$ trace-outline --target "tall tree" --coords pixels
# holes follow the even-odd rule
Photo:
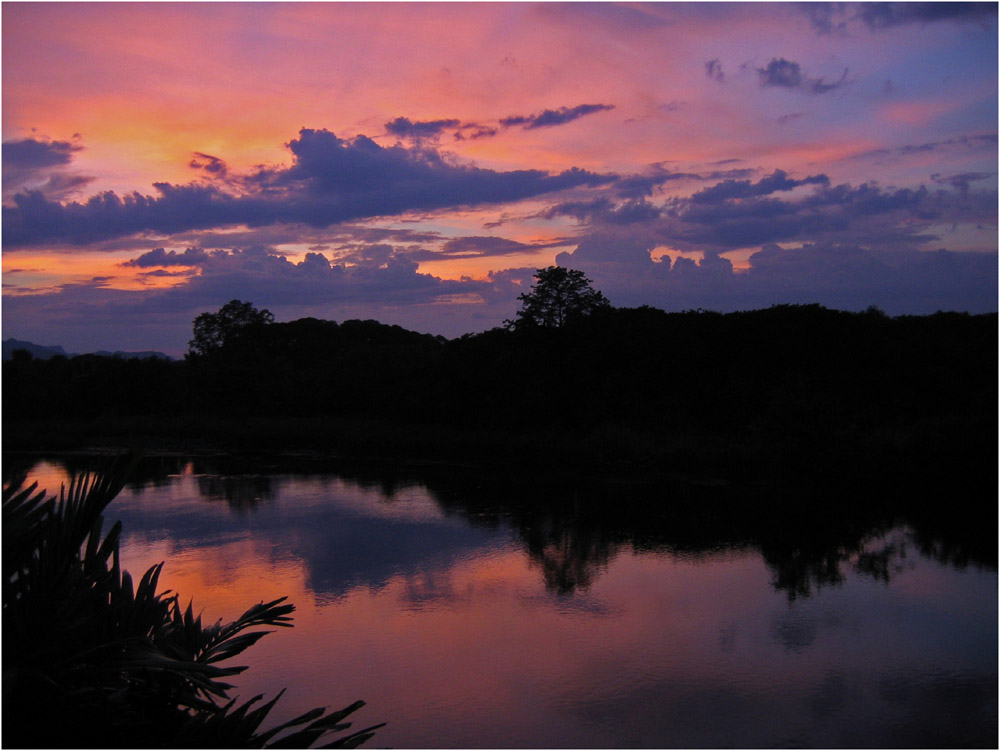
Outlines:
[[[530,291],[522,294],[518,298],[523,304],[514,321],[506,321],[507,327],[516,330],[536,327],[555,328],[563,326],[572,318],[590,314],[600,309],[610,307],[609,302],[600,291],[593,289],[591,282],[581,271],[555,266],[536,270],[535,282]]]
[[[193,326],[194,338],[189,341],[190,352],[195,355],[205,356],[217,351],[240,334],[250,329],[274,322],[274,315],[267,309],[258,310],[251,303],[234,299],[227,303],[216,313],[202,313],[194,319]]]

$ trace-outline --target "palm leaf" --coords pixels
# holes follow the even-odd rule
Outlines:
[[[4,711],[4,745],[142,747],[154,740],[175,747],[259,748],[286,731],[299,728],[273,742],[276,747],[307,747],[326,734],[350,727],[340,720],[364,705],[362,701],[333,713],[318,708],[263,733],[256,732],[281,695],[258,706],[260,695],[239,706],[227,696],[233,686],[223,680],[242,673],[247,667],[219,665],[241,653],[272,631],[260,629],[291,626],[293,607],[284,597],[252,606],[232,623],[204,626],[191,601],[183,611],[176,594],[157,590],[164,563],[150,567],[135,584],[120,562],[121,522],[116,522],[105,535],[103,512],[121,489],[139,457],[111,457],[98,472],[74,475],[55,498],[16,477],[3,491]],[[329,747],[354,747],[371,737],[380,724],[335,740]]]

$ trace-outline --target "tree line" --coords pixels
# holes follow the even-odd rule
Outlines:
[[[953,313],[890,317],[874,307],[859,313],[831,310],[818,305],[779,305],[766,309],[725,314],[702,310],[668,313],[651,307],[613,308],[581,272],[552,267],[539,272],[516,317],[502,327],[450,340],[368,320],[333,321],[305,318],[279,324],[270,312],[238,299],[195,319],[189,355],[182,361],[126,360],[88,356],[41,361],[22,356],[3,365],[5,423],[48,417],[142,417],[150,420],[182,414],[239,419],[251,417],[376,419],[391,424],[596,437],[612,450],[678,444],[675,452],[697,462],[691,435],[714,435],[716,446],[733,441],[805,452],[877,439],[883,449],[897,443],[931,454],[996,456],[997,315]]]

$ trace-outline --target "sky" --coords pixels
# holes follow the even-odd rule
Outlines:
[[[555,264],[582,270],[615,306],[734,311],[808,302],[851,311],[875,305],[891,315],[998,310],[998,40],[996,3],[2,3],[2,335],[75,351],[155,349],[177,356],[186,350],[194,317],[237,298],[271,310],[278,320],[368,318],[449,337],[490,329],[513,317],[536,269]]]

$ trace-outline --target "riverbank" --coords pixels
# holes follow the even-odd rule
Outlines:
[[[580,432],[555,429],[517,431],[363,419],[316,417],[221,417],[188,414],[169,417],[104,416],[93,418],[46,418],[3,422],[4,452],[140,450],[148,454],[267,454],[395,464],[402,466],[460,466],[474,469],[571,472],[598,475],[667,475],[702,484],[735,483],[804,483],[830,486],[943,484],[972,491],[996,486],[996,435],[986,414],[982,420],[925,421],[892,428],[828,431],[823,426],[779,432],[774,430],[708,431],[654,434],[612,424]]]

